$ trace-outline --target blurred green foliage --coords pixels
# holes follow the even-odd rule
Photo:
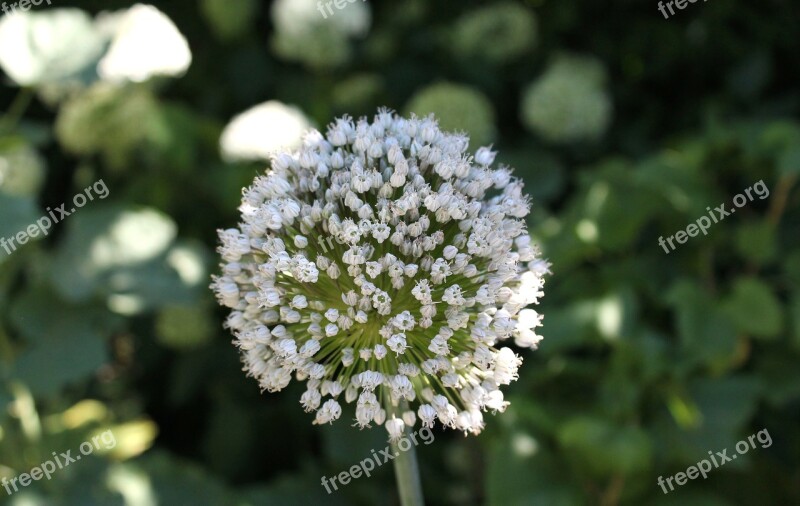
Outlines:
[[[296,405],[297,393],[262,395],[244,375],[208,286],[217,229],[235,224],[241,188],[265,167],[262,162],[227,164],[220,159],[219,136],[230,117],[269,99],[297,106],[319,126],[339,114],[371,114],[379,107],[441,115],[444,126],[473,134],[473,146],[493,142],[502,162],[514,166],[535,200],[531,229],[554,266],[542,307],[545,341],[526,360],[507,398],[512,402],[505,415],[487,418],[487,432],[476,438],[437,431],[435,444],[418,447],[424,490],[430,504],[550,505],[617,504],[800,504],[800,197],[800,81],[797,6],[789,1],[698,3],[665,21],[652,3],[423,1],[355,2],[323,19],[314,1],[184,0],[159,4],[188,40],[194,58],[186,76],[116,84],[98,80],[93,67],[109,47],[88,28],[97,11],[130,7],[122,0],[63,2],[25,29],[52,35],[36,44],[2,49],[1,63],[21,58],[25,65],[0,92],[0,237],[11,237],[100,178],[111,191],[10,255],[0,248],[0,474],[9,479],[109,428],[119,443],[9,497],[0,491],[0,503],[20,505],[281,504],[398,504],[389,465],[327,496],[319,478],[339,473],[386,444],[382,430],[360,432],[344,424],[320,428]],[[665,496],[656,483],[766,427],[773,441]],[[657,238],[670,236],[762,179],[770,192],[666,255]]]

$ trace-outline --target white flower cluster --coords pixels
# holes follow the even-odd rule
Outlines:
[[[499,388],[515,380],[522,359],[501,343],[511,338],[520,347],[535,347],[541,338],[533,330],[541,324],[541,315],[525,306],[539,302],[548,265],[531,244],[524,220],[531,207],[521,184],[507,167],[492,168],[496,153],[486,146],[469,156],[467,136],[441,132],[434,117],[406,119],[381,109],[372,122],[344,117],[329,125],[326,136],[312,130],[297,151],[275,155],[270,171],[243,192],[240,227],[219,232],[222,276],[215,277],[212,286],[220,303],[232,310],[226,321],[243,356],[244,369],[258,380],[263,390],[274,392],[285,388],[293,377],[308,384],[299,402],[306,411],[316,411],[315,424],[329,423],[341,416],[340,397],[349,403],[356,401],[355,423],[361,427],[383,423],[393,439],[418,420],[428,428],[438,419],[443,425],[476,434],[484,427],[482,411],[504,411],[508,404]],[[419,404],[415,411],[404,407],[415,401]],[[332,236],[331,249],[321,245]]]
[[[85,82],[88,69],[93,69],[102,81],[115,83],[142,82],[157,76],[182,76],[192,62],[192,55],[186,39],[169,17],[152,5],[136,4],[129,8],[112,12],[100,12],[93,21],[87,12],[73,8],[56,8],[38,11],[26,11],[0,17],[0,68],[19,86],[62,85],[66,82]]]

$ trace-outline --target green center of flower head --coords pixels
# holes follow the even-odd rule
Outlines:
[[[532,329],[540,325],[541,315],[525,307],[538,301],[548,267],[531,243],[524,221],[530,206],[522,185],[506,167],[492,168],[496,153],[483,146],[472,156],[467,153],[468,137],[440,131],[434,117],[404,119],[382,109],[371,122],[343,117],[330,124],[326,136],[314,131],[307,135],[299,151],[275,154],[269,171],[243,192],[240,227],[219,232],[222,275],[211,284],[221,304],[233,309],[225,324],[233,331],[247,372],[258,380],[263,390],[280,391],[294,378],[308,383],[300,402],[307,411],[316,411],[315,423],[329,423],[341,416],[340,395],[348,402],[356,401],[357,425],[384,424],[393,439],[418,420],[428,428],[438,418],[443,425],[478,434],[483,427],[483,410],[502,411],[508,406],[499,387],[516,379],[521,358],[500,343],[510,338],[520,347],[535,347],[540,339]],[[417,401],[419,408],[399,413],[396,407]]]

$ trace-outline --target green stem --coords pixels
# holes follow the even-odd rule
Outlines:
[[[4,116],[0,120],[0,131],[13,129],[21,118],[29,105],[33,97],[33,89],[28,87],[20,89]]]
[[[400,502],[402,506],[423,506],[424,502],[421,484],[419,469],[416,457],[415,444],[412,444],[411,431],[410,427],[405,426],[403,438],[408,441],[409,446],[405,451],[401,450],[398,444],[399,440],[391,443],[392,452],[396,456],[393,461],[396,481],[400,498]],[[402,409],[406,407],[406,402],[403,400],[400,407],[388,405],[387,414],[389,417],[394,416],[400,417]],[[387,404],[391,404],[390,400]]]

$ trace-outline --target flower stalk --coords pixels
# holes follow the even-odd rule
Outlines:
[[[401,504],[403,506],[420,506],[424,505],[424,501],[418,464],[415,445],[410,445],[405,451],[399,447],[398,441],[391,441],[391,449],[395,457],[393,461],[394,472]],[[411,426],[404,426],[403,437],[411,441]],[[392,407],[388,410],[393,416],[407,409],[407,405],[402,409],[398,410]]]

